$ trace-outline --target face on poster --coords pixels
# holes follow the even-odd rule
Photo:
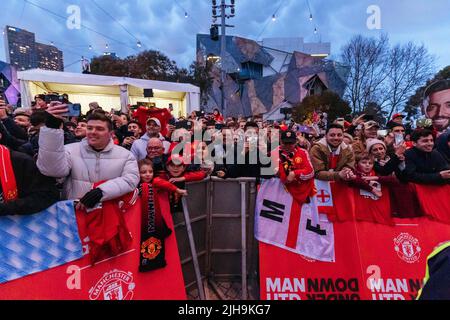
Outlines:
[[[426,89],[424,94],[423,107],[423,111],[426,117],[432,120],[433,125],[439,132],[443,132],[449,127],[450,119],[450,79],[443,80],[437,81],[429,85]]]

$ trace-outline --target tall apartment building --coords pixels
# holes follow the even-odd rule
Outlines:
[[[39,43],[35,41],[35,34],[26,30],[10,26],[5,26],[5,46],[7,62],[14,66],[19,70],[24,70],[36,68],[59,71],[63,71],[63,52],[54,46]]]

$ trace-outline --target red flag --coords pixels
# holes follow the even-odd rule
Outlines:
[[[450,185],[439,186],[427,185],[411,184],[415,190],[421,207],[425,214],[425,215],[434,220],[450,224]]]

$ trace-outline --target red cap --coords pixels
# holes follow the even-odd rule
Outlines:
[[[399,113],[397,113],[392,116],[392,120],[398,117],[404,118],[403,114]]]

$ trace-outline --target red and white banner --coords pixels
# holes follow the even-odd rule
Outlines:
[[[450,225],[431,220],[427,217],[411,218],[391,218],[393,225],[361,221],[356,221],[359,212],[345,213],[343,203],[347,202],[349,212],[356,207],[349,198],[356,197],[354,193],[341,193],[346,188],[338,188],[339,196],[334,192],[337,185],[332,183],[330,187],[335,206],[331,216],[339,220],[348,222],[334,222],[335,262],[323,262],[311,259],[275,246],[260,242],[260,289],[261,299],[276,300],[308,299],[315,300],[357,300],[361,299],[372,300],[413,300],[422,284],[422,280],[425,274],[426,258],[438,244],[450,239]],[[443,201],[423,204],[424,209],[439,215],[441,221],[450,215],[450,211],[443,211]],[[420,190],[419,200],[428,190]],[[322,200],[318,208],[325,207]],[[326,187],[321,195],[326,195]],[[360,207],[360,212],[368,208]],[[318,187],[318,199],[321,194]],[[444,201],[449,201],[447,197]]]
[[[263,181],[258,192],[255,211],[255,237],[260,241],[277,246],[281,248],[319,260],[324,261],[334,261],[334,242],[333,225],[328,220],[326,215],[319,215],[317,211],[317,205],[314,198],[310,203],[306,203],[301,206],[298,202],[294,201],[292,196],[285,188],[280,179],[274,178]]]
[[[162,300],[166,299],[177,300],[186,299],[186,295],[176,239],[174,231],[165,241],[166,249],[165,254],[167,266],[161,269],[142,273],[138,272],[140,243],[140,227],[141,221],[140,200],[125,213],[125,220],[133,239],[131,249],[117,256],[100,261],[94,265],[90,265],[89,255],[69,263],[15,280],[0,285],[0,300],[11,299],[43,299],[66,300],[146,300],[155,299]],[[169,228],[174,229],[174,227],[166,194],[163,192],[160,200],[161,210]],[[86,241],[86,231],[84,227],[84,215],[77,213],[77,219],[80,237],[83,241],[85,254],[89,250]]]

